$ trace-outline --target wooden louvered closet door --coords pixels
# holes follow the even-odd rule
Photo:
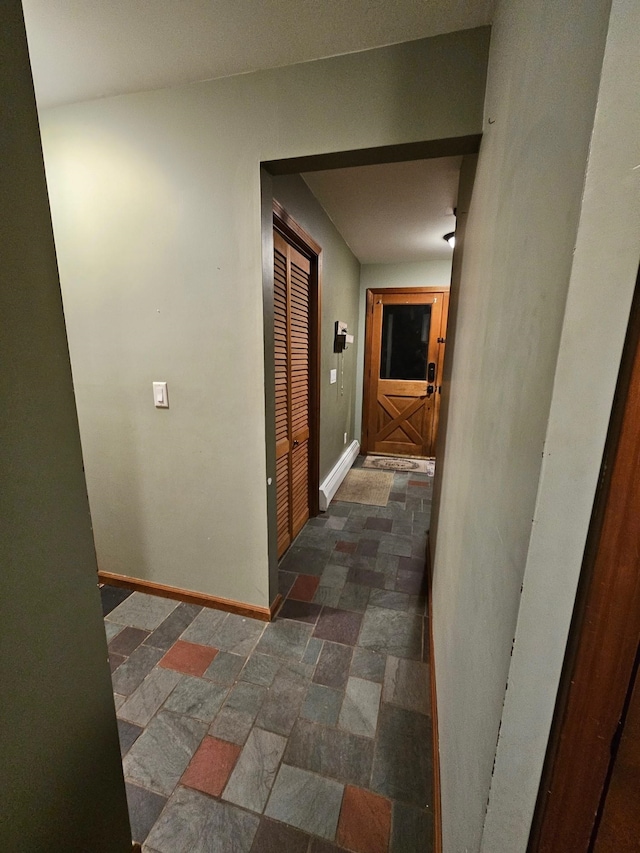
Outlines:
[[[281,556],[309,518],[309,423],[310,380],[309,369],[309,288],[311,267],[310,260],[289,244],[279,232],[274,231],[274,309],[275,377],[276,465],[276,489],[278,556]]]

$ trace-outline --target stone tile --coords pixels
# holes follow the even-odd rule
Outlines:
[[[356,549],[356,554],[368,557],[375,557],[379,551],[380,540],[373,538],[361,538]]]
[[[223,651],[219,651],[204,673],[205,677],[220,685],[229,686],[233,685],[238,677],[246,661],[246,657]]]
[[[337,835],[337,840],[339,844],[357,853],[379,853],[388,851],[391,825],[392,805],[388,799],[354,786],[346,786],[344,794]]]
[[[326,522],[326,527],[330,529],[341,530],[344,528],[347,518],[346,516],[330,516]]]
[[[433,815],[430,811],[416,808],[396,801],[393,806],[391,843],[390,844],[390,853],[434,853],[434,836]]]
[[[289,738],[284,757],[286,763],[349,783],[364,787],[370,787],[369,782],[373,758],[374,743],[371,739],[354,735],[339,729],[330,728],[302,719],[298,719]]]
[[[114,706],[117,711],[123,705],[126,700],[126,697],[120,694],[114,693]]]
[[[407,521],[403,519],[394,519],[393,521],[392,532],[395,534],[406,535],[410,535],[414,532],[413,527],[412,521]]]
[[[180,680],[180,675],[176,672],[155,667],[151,672],[125,702],[117,713],[119,717],[141,726],[146,726],[154,715],[162,705]]]
[[[342,590],[340,588],[332,587],[319,586],[314,597],[314,603],[324,605],[331,607],[336,607],[340,599]]]
[[[286,739],[274,733],[254,727],[247,740],[240,757],[223,792],[223,798],[247,809],[261,813],[266,805],[286,744]]]
[[[364,525],[366,521],[366,517],[362,516],[355,516],[347,518],[344,530],[352,532],[360,532],[364,529]]]
[[[411,556],[412,546],[411,536],[388,534],[379,540],[379,553],[386,553],[398,556]]]
[[[312,601],[316,590],[319,584],[319,577],[311,575],[298,575],[291,588],[288,594],[290,598],[300,601]]]
[[[251,715],[255,718],[265,698],[267,691],[266,687],[248,682],[238,682],[230,691],[226,700],[225,706]]]
[[[385,656],[367,649],[355,647],[351,664],[350,675],[356,677],[379,683],[383,683],[385,670]]]
[[[388,532],[392,531],[392,520],[387,518],[375,517],[370,517],[366,519],[364,526],[366,530],[378,530]]]
[[[159,662],[159,666],[187,674],[197,676],[203,675],[217,654],[217,649],[206,646],[178,640],[164,655]]]
[[[369,604],[372,606],[396,610],[405,612],[409,610],[410,599],[408,594],[391,590],[385,590],[375,589],[370,591]]]
[[[219,798],[241,753],[241,747],[233,743],[206,736],[195,753],[181,779],[181,784],[198,790]]]
[[[165,709],[190,716],[208,723],[212,721],[222,706],[228,692],[227,687],[211,683],[206,679],[185,675],[180,678],[179,682],[165,703]]]
[[[324,779],[303,770],[283,764],[276,779],[265,813],[268,816],[287,823],[307,832],[332,840],[335,836],[343,794],[343,785],[328,779]]]
[[[292,572],[299,574],[313,575],[320,576],[324,568],[328,561],[329,555],[326,549],[320,549],[312,547],[292,545],[289,549],[281,562],[279,567],[281,571]]]
[[[228,614],[224,612],[207,608],[203,608],[190,625],[182,635],[181,639],[185,641],[201,645],[207,645],[218,648],[212,640],[217,631],[227,618]]]
[[[383,703],[380,713],[370,789],[392,799],[422,807],[432,804],[432,765],[431,726],[429,718],[421,714]]]
[[[112,639],[116,636],[122,631],[124,626],[105,620],[104,622],[105,632],[107,640],[107,643],[110,643]]]
[[[281,607],[277,617],[289,619],[309,624],[315,625],[322,609],[321,605],[315,603],[288,598]]]
[[[202,610],[202,608],[198,606],[181,602],[165,620],[145,639],[145,644],[167,651],[188,627]]]
[[[158,627],[178,605],[178,601],[138,592],[134,592],[113,610],[109,614],[108,619],[117,623],[150,631]]]
[[[322,611],[314,630],[314,637],[348,645],[356,645],[362,619],[361,615],[354,612],[340,610],[325,606]]]
[[[319,658],[323,645],[323,641],[313,637],[311,637],[307,645],[302,661],[308,664],[315,665]]]
[[[401,557],[398,558],[398,568],[403,570],[417,573],[422,575],[426,572],[425,557]],[[415,537],[411,538],[415,540]]]
[[[348,567],[331,563],[325,567],[320,579],[320,584],[325,587],[331,587],[341,589],[344,585],[347,579],[348,571]]]
[[[109,644],[109,652],[119,654],[127,657],[142,643],[149,634],[149,632],[142,629],[127,626],[121,630]]]
[[[278,591],[283,597],[287,596],[295,581],[297,575],[291,572],[284,571],[280,570],[278,573]]]
[[[229,707],[225,705],[220,711],[209,728],[209,733],[216,737],[242,746],[245,742],[253,725],[255,717],[252,714]]]
[[[345,848],[336,845],[324,839],[317,838],[312,837],[309,848],[309,853],[346,853]],[[150,851],[150,853],[154,853],[154,851]]]
[[[359,584],[349,582],[345,584],[338,601],[338,608],[358,612],[364,612],[369,601],[370,591],[369,587]]]
[[[321,527],[319,528],[325,527],[329,517],[320,516],[310,518],[308,522],[307,521],[308,526],[313,527]]]
[[[376,730],[380,702],[381,686],[373,682],[354,677],[349,677],[346,687],[345,694],[339,717],[339,726],[351,733],[368,737],[374,737]]]
[[[259,824],[259,818],[230,804],[217,801],[195,790],[179,787],[169,800],[163,812],[147,839],[147,847],[159,853],[249,853]]]
[[[126,661],[121,664],[112,676],[113,691],[122,695],[129,696],[139,686],[150,671],[158,662],[162,655],[161,651],[145,646],[139,646]]]
[[[357,547],[357,543],[355,542],[343,540],[338,540],[335,546],[335,550],[344,553],[352,554],[356,552]]]
[[[306,853],[310,839],[307,834],[285,824],[263,817],[254,840],[252,853]]]
[[[354,505],[346,502],[334,501],[330,505],[326,513],[327,516],[343,516],[345,517],[350,515],[352,506]]]
[[[146,839],[149,832],[158,818],[167,801],[165,797],[130,783],[126,783],[126,792],[132,836],[132,841],[142,844]]]
[[[387,659],[383,690],[383,701],[397,705],[408,710],[415,711],[430,716],[430,679],[429,668],[426,664],[411,660],[402,659],[389,655]]]
[[[114,653],[116,652],[111,652],[108,657],[108,659],[111,675],[126,661],[126,657],[120,654]]]
[[[254,652],[248,659],[240,675],[241,680],[268,687],[272,684],[275,677],[280,668],[281,661],[277,658],[267,655],[258,654]]]
[[[385,584],[385,575],[382,573],[370,568],[365,568],[352,566],[349,570],[348,577],[348,582],[363,585],[372,588],[384,588]]]
[[[370,606],[365,612],[358,642],[360,646],[381,653],[391,654],[397,657],[405,657],[420,660],[422,651],[422,619],[419,615],[402,613],[398,611]]]
[[[154,717],[144,732],[136,741],[124,759],[123,766],[126,779],[161,794],[169,795],[173,790],[206,732],[206,724],[189,717],[175,714],[162,710]]]
[[[347,682],[352,654],[352,648],[331,642],[325,642],[317,664],[313,678],[313,682],[337,689],[344,689]]]
[[[296,720],[306,694],[309,678],[305,672],[283,666],[276,677],[266,696],[256,719],[256,725],[275,733],[287,736],[291,731]]]
[[[247,656],[252,652],[265,627],[264,622],[230,613],[212,637],[211,645],[219,649],[240,655]]]
[[[117,723],[121,755],[124,759],[124,757],[135,742],[142,732],[143,728],[124,720],[118,719]]]
[[[411,594],[415,594],[426,595],[427,591],[427,580],[426,576],[422,576],[414,572],[399,569],[397,573],[395,584],[395,590]]]
[[[112,586],[105,584],[99,588],[103,615],[105,617],[109,614],[120,604],[132,594],[131,590],[119,587]]]
[[[307,695],[300,713],[306,719],[332,726],[337,723],[344,696],[343,692],[318,684],[312,683],[308,689]]]
[[[257,652],[288,659],[301,660],[306,648],[308,640],[313,630],[312,626],[285,620],[276,619],[276,621],[267,624],[263,634],[256,647]]]

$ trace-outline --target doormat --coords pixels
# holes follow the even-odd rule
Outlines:
[[[393,482],[393,474],[380,471],[364,471],[360,469],[351,469],[348,473],[334,496],[334,500],[377,506],[386,506],[388,501]]]
[[[387,470],[425,473],[429,476],[434,476],[435,472],[435,459],[420,459],[404,457],[404,458],[385,456],[367,455],[363,463],[363,467],[368,468],[375,468],[381,470]]]

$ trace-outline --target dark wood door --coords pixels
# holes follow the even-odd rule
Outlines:
[[[309,485],[310,391],[310,259],[291,245],[278,231],[274,230],[274,310],[275,378],[276,466],[276,489],[278,557],[282,555],[310,516]]]
[[[446,317],[444,292],[391,290],[369,291],[367,318],[368,325],[365,361],[366,390],[364,412],[365,425],[363,443],[365,452],[409,456],[430,456],[434,454],[439,397],[438,391],[444,346],[438,340],[444,338],[443,321]]]
[[[637,676],[638,654],[636,652],[636,665],[620,730],[619,743],[613,759],[606,791],[601,805],[599,819],[596,826],[593,848],[593,853],[635,853],[640,850],[640,680]]]

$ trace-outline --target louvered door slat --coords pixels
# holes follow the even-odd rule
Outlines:
[[[274,326],[276,435],[278,555],[283,553],[309,517],[309,411],[310,391],[309,368],[309,292],[311,265],[309,259],[294,248],[279,233],[274,231]]]

